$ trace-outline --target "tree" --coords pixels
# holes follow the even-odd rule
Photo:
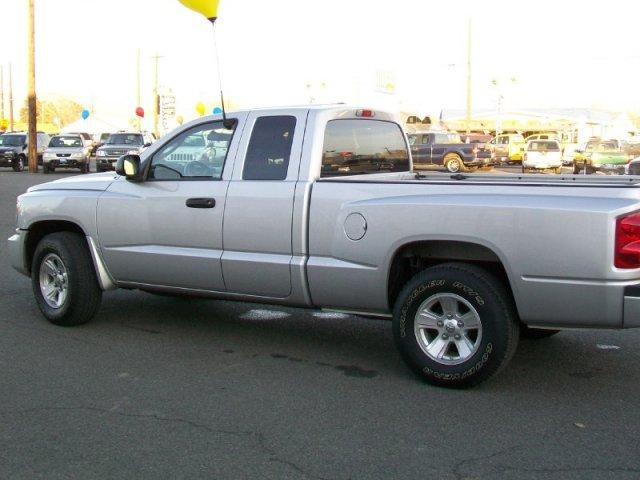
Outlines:
[[[38,99],[36,104],[37,112],[37,122],[45,124],[54,124],[59,126],[63,126],[72,122],[80,118],[81,113],[83,109],[82,105],[69,98],[63,97],[54,97],[47,99]],[[28,119],[28,115],[27,102],[25,101],[24,106],[20,109],[19,116],[21,121],[26,123]]]

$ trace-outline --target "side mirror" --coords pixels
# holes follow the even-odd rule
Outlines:
[[[141,161],[139,156],[134,154],[128,154],[120,157],[117,162],[115,170],[118,175],[125,176],[127,180],[134,182],[139,182],[143,181],[142,176],[140,169],[140,163]]]
[[[150,142],[146,143],[142,146],[145,148],[147,148],[151,146],[153,144]]]

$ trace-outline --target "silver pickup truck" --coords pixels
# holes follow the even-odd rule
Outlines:
[[[17,231],[8,241],[14,268],[31,277],[35,299],[44,316],[56,325],[71,326],[89,322],[99,307],[102,291],[117,288],[324,309],[392,318],[395,342],[407,364],[430,383],[454,387],[471,386],[497,373],[512,357],[520,336],[545,337],[563,328],[626,328],[640,326],[640,191],[635,177],[444,174],[419,175],[413,171],[407,138],[393,114],[338,105],[236,112],[224,122],[218,117],[204,117],[178,128],[141,154],[121,156],[115,172],[71,177],[29,188],[17,201]]]

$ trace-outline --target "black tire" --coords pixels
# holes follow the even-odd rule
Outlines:
[[[26,162],[26,157],[25,159],[24,155],[19,155],[12,163],[12,167],[15,172],[20,172],[24,171],[25,166]]]
[[[560,330],[543,329],[533,328],[527,326],[523,324],[520,327],[520,337],[528,339],[543,339],[548,338],[560,332]]]
[[[48,174],[50,172],[50,168],[48,164],[44,163],[42,169],[43,167],[43,172],[44,174]]]
[[[460,156],[454,153],[449,153],[444,156],[443,160],[443,164],[447,171],[451,173],[459,173],[465,171],[465,167],[463,162]]]
[[[434,385],[456,388],[466,388],[486,380],[500,371],[511,359],[516,349],[519,337],[519,324],[512,299],[500,281],[490,273],[478,267],[462,263],[446,263],[429,268],[415,275],[403,288],[395,304],[394,311],[393,328],[395,343],[407,365],[418,375],[428,382]],[[482,327],[481,334],[476,335],[474,350],[470,350],[468,359],[456,364],[445,364],[428,355],[418,341],[418,336],[414,331],[417,312],[422,303],[438,294],[453,295],[461,298],[475,309]]]
[[[89,173],[89,164],[87,163],[83,165],[80,170],[82,174],[86,174]]]
[[[38,306],[43,314],[51,323],[61,326],[76,326],[84,324],[92,319],[100,305],[102,296],[102,291],[99,286],[94,267],[86,241],[81,235],[71,232],[57,232],[44,237],[37,246],[33,257],[31,273],[32,287]],[[58,308],[51,307],[45,300],[40,287],[40,267],[44,259],[50,254],[54,254],[62,261],[67,273],[67,297]]]
[[[97,164],[96,167],[96,172],[99,173],[103,172],[104,170],[101,165]]]

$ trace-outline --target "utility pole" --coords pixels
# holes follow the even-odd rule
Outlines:
[[[470,18],[468,21],[468,38],[467,61],[467,74],[466,97],[466,133],[470,135],[470,130],[472,111],[472,76],[471,69],[472,61],[471,63],[472,53],[472,23]]]
[[[136,108],[141,107],[141,51],[138,47],[137,51],[136,66]],[[138,130],[140,133],[142,125],[140,117],[136,115],[137,117],[137,124]]]
[[[158,127],[159,119],[160,107],[159,84],[159,75],[158,71],[159,59],[163,57],[156,53],[157,54],[151,58],[154,60],[154,104],[153,127],[153,132],[157,138],[159,135]]]
[[[14,131],[14,110],[13,93],[12,70],[12,65],[13,64],[9,63],[9,132]]]
[[[4,114],[5,110],[4,101],[4,68],[1,64],[0,67],[0,120],[3,120],[5,118]]]
[[[37,173],[38,169],[37,152],[37,117],[36,96],[35,73],[35,27],[34,4],[35,0],[28,0],[28,161],[30,173]]]

